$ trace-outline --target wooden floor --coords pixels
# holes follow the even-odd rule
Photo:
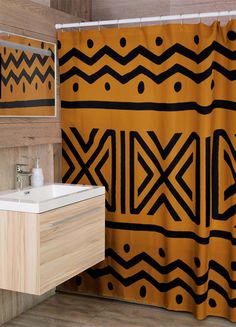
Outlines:
[[[194,326],[199,327],[232,327],[236,325],[224,319],[218,318],[208,318],[203,321],[196,320],[191,314],[185,313],[179,313],[144,305],[134,304],[112,300],[82,296],[57,293],[57,294],[11,321],[2,326],[41,327],[128,327],[190,327]]]

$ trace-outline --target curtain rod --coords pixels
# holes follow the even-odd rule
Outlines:
[[[57,30],[60,29],[72,28],[93,27],[98,27],[110,25],[116,25],[121,26],[119,25],[126,24],[137,23],[139,24],[151,22],[159,22],[177,20],[181,20],[181,23],[183,20],[192,19],[197,19],[201,20],[203,18],[214,18],[227,17],[227,16],[231,19],[232,16],[236,16],[236,9],[231,11],[210,12],[200,13],[189,14],[171,15],[166,16],[146,17],[141,18],[121,19],[115,20],[93,21],[75,23],[57,24],[55,26]]]
[[[0,46],[10,48],[19,50],[23,51],[34,52],[32,53],[46,56],[51,56],[51,52],[50,50],[46,50],[36,47],[29,46],[21,44],[8,41],[2,40],[0,40]]]

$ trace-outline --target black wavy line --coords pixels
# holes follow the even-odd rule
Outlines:
[[[38,68],[35,68],[31,76],[25,71],[25,69],[22,70],[19,76],[16,76],[14,72],[11,70],[8,75],[7,77],[1,76],[1,79],[4,85],[6,86],[11,78],[17,83],[15,84],[19,84],[22,78],[25,77],[29,84],[31,84],[36,75],[37,76],[38,76],[42,83],[46,80],[49,75],[51,75],[54,79],[54,71],[52,67],[50,66],[45,73],[46,74],[42,74]]]
[[[95,279],[107,275],[111,275],[119,281],[123,286],[127,287],[143,279],[147,281],[155,287],[158,291],[163,292],[167,292],[177,287],[181,287],[183,289],[191,295],[196,304],[201,304],[207,299],[209,290],[214,290],[220,294],[227,301],[228,305],[232,308],[236,307],[236,298],[230,299],[228,293],[219,285],[215,282],[211,280],[208,281],[208,285],[207,289],[204,293],[200,294],[196,294],[189,284],[179,278],[177,278],[169,282],[165,283],[160,283],[146,272],[142,270],[135,274],[129,277],[125,278],[118,273],[115,269],[108,265],[107,267],[99,269],[93,269],[91,268],[86,271],[91,277]]]
[[[82,108],[91,109],[103,109],[124,110],[128,110],[147,111],[147,110],[164,112],[183,111],[189,111],[194,110],[201,114],[207,114],[211,113],[215,109],[217,108],[221,109],[225,109],[235,111],[236,109],[236,102],[225,100],[220,100],[214,99],[212,103],[206,106],[203,106],[195,102],[175,103],[161,103],[145,102],[147,103],[139,102],[119,102],[97,101],[61,101],[62,108],[69,109],[78,109]]]
[[[182,238],[191,239],[195,241],[200,244],[209,244],[210,239],[213,238],[221,238],[227,240],[228,240],[234,245],[236,245],[236,238],[233,237],[231,232],[224,231],[218,230],[212,230],[210,231],[208,236],[206,237],[202,237],[190,231],[171,231],[164,228],[165,227],[149,224],[126,223],[120,222],[106,221],[106,228],[115,229],[126,230],[146,232],[151,232],[158,233],[170,238]]]
[[[19,58],[17,59],[11,52],[6,61],[2,60],[2,67],[6,70],[10,64],[13,64],[17,69],[21,65],[23,61],[29,68],[32,66],[36,59],[38,59],[38,60],[42,67],[43,67],[50,57],[46,56],[42,56],[38,54],[33,54],[29,59],[28,56],[24,53],[26,52],[22,52]]]
[[[100,49],[91,57],[88,56],[76,48],[73,48],[60,58],[59,61],[60,66],[62,66],[71,59],[75,57],[83,62],[88,65],[92,65],[99,61],[102,57],[106,55],[122,65],[126,65],[133,60],[139,55],[141,55],[157,65],[161,64],[177,53],[193,61],[198,64],[205,60],[214,50],[227,58],[231,60],[236,60],[236,51],[232,51],[215,41],[212,42],[212,43],[198,54],[191,50],[178,43],[175,44],[165,51],[159,56],[155,54],[141,45],[132,50],[126,55],[122,56],[114,50],[108,46],[104,46],[104,47]]]
[[[228,271],[221,265],[214,260],[210,260],[208,264],[208,269],[206,273],[201,276],[197,276],[193,269],[186,264],[186,263],[179,259],[170,263],[165,266],[161,265],[145,252],[140,253],[127,261],[120,256],[112,249],[109,247],[106,251],[106,257],[110,257],[114,260],[125,269],[129,269],[140,263],[142,260],[148,264],[160,274],[166,275],[172,272],[178,268],[185,272],[188,276],[192,278],[195,283],[199,286],[205,284],[208,280],[209,270],[213,270],[223,277],[228,283],[231,289],[236,289],[236,281],[231,279]]]
[[[157,84],[160,84],[172,76],[178,73],[183,75],[189,78],[196,83],[199,84],[205,80],[212,75],[213,70],[217,71],[229,80],[232,81],[236,80],[236,70],[228,70],[217,62],[213,61],[209,68],[204,71],[200,73],[196,73],[183,66],[179,64],[176,64],[167,70],[157,75],[148,69],[140,65],[133,70],[121,76],[117,71],[107,65],[104,66],[96,72],[90,75],[88,75],[83,71],[74,65],[70,70],[60,75],[60,79],[61,83],[63,83],[74,76],[78,76],[85,80],[87,83],[92,84],[106,74],[111,76],[122,84],[125,84],[136,77],[142,74],[150,79]]]

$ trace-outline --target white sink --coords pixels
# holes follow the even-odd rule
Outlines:
[[[98,186],[75,185],[67,184],[52,184],[48,185],[45,185],[41,187],[32,188],[28,188],[20,191],[8,191],[0,193],[0,210],[16,211],[20,212],[24,212],[39,213],[51,210],[71,204],[82,201],[101,195],[105,193],[105,188]]]

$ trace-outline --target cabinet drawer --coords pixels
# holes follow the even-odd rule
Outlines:
[[[99,196],[39,214],[8,211],[0,210],[0,288],[20,292],[40,295],[53,288],[99,262],[103,260],[105,256],[105,195],[99,195]]]
[[[40,286],[41,292],[45,292],[57,285],[81,272],[104,259],[105,243],[105,214],[104,195],[78,203],[45,213],[40,215]]]

